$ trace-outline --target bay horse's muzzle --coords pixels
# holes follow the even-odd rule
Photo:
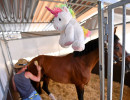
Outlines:
[[[130,72],[130,61],[129,63],[125,65],[125,73],[126,73]]]
[[[126,55],[125,70],[125,74],[126,73],[130,72],[130,58],[129,60],[130,55]],[[119,63],[117,62],[122,63],[122,57],[117,57],[119,56],[114,55],[114,59],[115,58],[113,62],[115,63],[113,64]],[[127,59],[127,57],[128,57],[128,58]]]
[[[125,71],[126,73],[130,72],[130,54],[128,53],[127,52],[126,58],[126,62]]]

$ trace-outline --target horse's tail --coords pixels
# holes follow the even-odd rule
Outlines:
[[[92,32],[87,29],[83,27],[85,26],[82,26],[82,27],[84,34],[85,39],[86,38],[90,36],[91,33]]]

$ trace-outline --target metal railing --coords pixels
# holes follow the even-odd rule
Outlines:
[[[109,29],[108,40],[108,76],[107,74],[108,79],[107,96],[107,100],[112,100],[112,96],[113,82],[113,52],[114,36],[114,8],[116,8],[120,6],[124,7],[123,8],[123,33],[122,35],[123,39],[122,43],[123,41],[122,48],[123,46],[122,55],[122,68],[121,77],[121,81],[120,96],[120,100],[122,100],[123,94],[124,81],[125,73],[125,37],[126,31],[125,33],[126,29],[126,4],[130,3],[130,0],[124,0],[120,1],[111,5],[108,6],[108,25]]]
[[[100,82],[100,100],[104,100],[104,74],[105,72],[104,67],[105,69],[104,64],[104,32],[103,25],[104,27],[103,23],[104,25],[103,21],[104,22],[103,10],[104,8],[103,3],[104,2],[100,1],[98,3],[98,26],[99,40],[99,68]]]

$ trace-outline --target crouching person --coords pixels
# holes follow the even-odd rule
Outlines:
[[[14,90],[19,92],[20,96],[22,99],[23,100],[41,100],[41,97],[40,96],[36,91],[32,85],[30,81],[30,79],[34,81],[39,82],[41,77],[41,68],[37,63],[36,66],[38,71],[38,75],[36,76],[31,73],[27,71],[26,70],[28,65],[28,61],[25,59],[19,59],[17,63],[16,62],[14,69],[15,67],[16,74],[14,75],[12,79],[13,85]]]

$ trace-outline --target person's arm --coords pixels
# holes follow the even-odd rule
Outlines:
[[[12,83],[14,91],[17,91],[14,80],[14,75],[12,78]]]
[[[36,76],[34,75],[30,72],[25,72],[25,77],[37,82],[39,82],[41,77],[41,67],[38,65],[36,66],[38,71],[38,75]]]

